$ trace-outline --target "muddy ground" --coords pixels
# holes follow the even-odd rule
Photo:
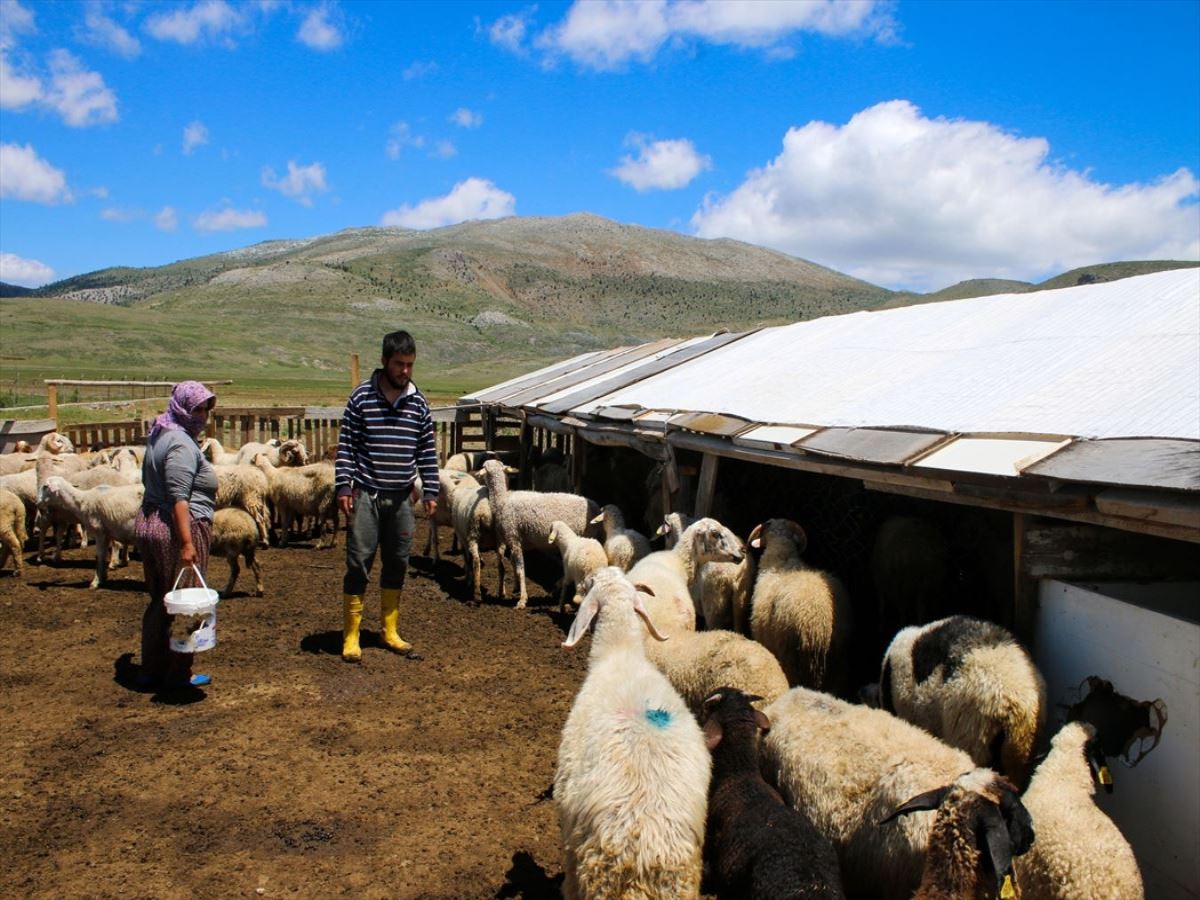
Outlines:
[[[555,809],[549,797],[559,732],[586,667],[586,647],[569,653],[558,646],[569,623],[549,596],[558,570],[549,564],[534,568],[530,612],[491,600],[470,607],[461,583],[461,557],[444,554],[440,564],[415,556],[401,611],[401,632],[425,657],[418,662],[393,655],[378,646],[378,592],[368,594],[362,665],[346,665],[340,658],[342,553],[336,549],[314,550],[309,544],[263,552],[266,597],[252,597],[252,577],[244,570],[233,595],[219,604],[218,647],[197,656],[197,671],[212,673],[214,684],[183,699],[134,690],[140,618],[145,602],[139,562],[115,571],[107,588],[90,591],[93,550],[69,550],[60,566],[26,566],[23,577],[0,576],[0,787],[5,814],[0,824],[0,897],[181,896],[557,897],[561,868]],[[228,571],[224,560],[212,561],[209,579],[221,587]],[[494,597],[496,570],[487,560],[484,586]]]

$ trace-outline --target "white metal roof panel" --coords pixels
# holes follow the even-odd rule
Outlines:
[[[763,330],[710,353],[594,401],[594,407],[615,405],[726,414],[757,422],[824,426],[921,428],[947,432],[1052,434],[1094,437],[1153,437],[1200,438],[1200,269],[1184,269],[1059,290],[995,296],[831,317]]]

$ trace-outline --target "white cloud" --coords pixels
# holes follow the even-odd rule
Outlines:
[[[334,50],[341,46],[345,41],[344,27],[338,10],[327,3],[323,3],[307,13],[297,33],[297,40],[312,49],[324,52]]]
[[[33,12],[22,5],[16,0],[0,0],[0,47],[8,46],[16,35],[24,33],[32,33],[36,31]]]
[[[177,8],[171,11],[153,14],[146,20],[145,27],[147,32],[157,39],[188,45],[202,41],[218,42],[227,47],[233,47],[232,34],[245,26],[245,21],[241,12],[223,0],[199,0],[190,7]]]
[[[84,25],[79,31],[79,38],[86,43],[106,49],[127,59],[137,58],[141,51],[140,42],[118,23],[106,15],[102,6],[97,0],[93,0],[86,5]]]
[[[51,52],[49,59],[50,75],[50,85],[45,95],[45,102],[59,113],[67,125],[80,127],[116,121],[118,117],[116,97],[107,86],[99,73],[86,70],[71,53],[63,49],[58,49]]]
[[[54,280],[55,276],[55,270],[38,260],[23,258],[15,254],[6,252],[0,252],[0,281],[26,287],[39,287]]]
[[[464,107],[460,107],[449,117],[449,121],[461,127],[470,129],[480,127],[483,122],[483,115]]]
[[[536,45],[553,55],[564,54],[583,66],[598,69],[615,69],[633,60],[649,62],[666,43],[698,41],[748,48],[772,48],[797,33],[808,32],[831,36],[874,36],[881,40],[894,40],[895,28],[887,3],[874,0],[759,0],[755,2],[728,2],[724,0],[575,0],[564,20],[538,35]]]
[[[178,223],[177,211],[172,206],[164,206],[154,217],[154,224],[160,231],[173,232],[177,229]]]
[[[403,70],[402,77],[406,80],[420,79],[434,73],[438,70],[438,66],[436,62],[432,61],[415,61]]]
[[[431,151],[430,156],[435,158],[444,159],[448,159],[454,157],[458,152],[454,142],[447,140],[438,140]]]
[[[0,198],[7,197],[46,204],[71,201],[72,197],[63,172],[55,168],[39,156],[31,145],[20,146],[16,144],[0,143]]]
[[[228,206],[218,210],[211,210],[201,213],[193,222],[194,229],[203,232],[226,231],[259,227],[264,227],[267,223],[267,216],[260,211],[246,210],[238,210]]]
[[[498,218],[513,215],[515,211],[515,197],[497,187],[486,179],[471,177],[459,183],[445,196],[427,199],[414,206],[405,204],[398,208],[387,212],[381,218],[381,225],[421,229],[435,228],[470,220]]]
[[[190,155],[198,147],[209,143],[209,132],[206,126],[199,120],[195,120],[184,126],[182,141],[182,151],[184,155]]]
[[[1185,167],[1149,183],[1111,185],[1095,181],[1088,172],[1068,169],[1052,160],[1044,138],[1021,138],[987,122],[927,118],[909,101],[895,100],[864,109],[842,126],[814,121],[786,132],[782,152],[726,196],[707,198],[691,220],[699,236],[736,238],[797,255],[886,286],[930,290],[972,277],[1038,278],[1086,264],[1123,259],[1200,258],[1200,181]]]
[[[310,195],[314,192],[327,192],[326,173],[323,164],[316,162],[306,166],[299,166],[290,159],[287,163],[287,175],[281,178],[277,177],[272,167],[264,167],[261,176],[263,186],[278,191],[286,196],[291,197],[306,206],[312,206],[312,199]]]
[[[105,207],[100,214],[101,219],[107,221],[124,223],[132,221],[142,215],[136,210],[124,209],[116,207]]]
[[[711,157],[698,153],[691,140],[685,139],[650,141],[645,135],[631,134],[626,140],[626,145],[637,148],[637,156],[626,155],[610,174],[639,191],[677,189],[687,186],[700,172],[712,168]]]
[[[515,53],[522,52],[528,32],[532,11],[504,15],[494,22],[487,30],[490,41],[495,45]]]
[[[405,147],[422,148],[425,144],[425,137],[414,134],[408,123],[404,121],[399,121],[392,126],[389,132],[389,137],[385,145],[385,151],[390,159],[397,160]]]
[[[9,109],[19,109],[39,101],[42,97],[43,90],[41,81],[36,75],[14,68],[7,58],[6,48],[0,45],[0,108]]]

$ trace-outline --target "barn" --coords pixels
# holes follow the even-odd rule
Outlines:
[[[809,532],[808,560],[843,577],[855,601],[857,680],[868,681],[896,624],[895,587],[875,548],[885,524],[932,533],[946,560],[945,575],[931,591],[944,611],[974,614],[1007,624],[1028,642],[1047,680],[1053,711],[1072,702],[1084,678],[1097,673],[1131,696],[1163,700],[1170,714],[1160,745],[1135,768],[1118,771],[1118,790],[1102,802],[1136,850],[1150,896],[1200,897],[1200,688],[1200,336],[1200,269],[1191,268],[1048,291],[993,296],[850,314],[756,330],[658,341],[585,354],[462,397],[452,415],[460,429],[477,420],[488,447],[519,449],[523,463],[536,448],[555,444],[567,450],[576,490],[623,507],[627,518],[651,526],[667,510],[714,515],[742,535],[768,516],[792,517]]]

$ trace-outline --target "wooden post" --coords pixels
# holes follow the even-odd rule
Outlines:
[[[694,514],[698,519],[708,516],[711,509],[715,488],[720,457],[712,453],[707,453],[703,455],[694,507]]]
[[[359,355],[353,352],[350,357],[351,390],[357,387],[360,382],[360,368]]]
[[[58,426],[58,408],[57,385],[51,384],[47,386],[48,406],[48,418],[54,421],[56,430]]]
[[[531,427],[523,413],[521,426],[518,463],[519,469],[519,489],[528,489],[531,483],[531,474],[529,464],[530,453],[533,435]]]
[[[1023,513],[1013,513],[1013,606],[1011,612],[1011,626],[1015,635],[1029,647],[1032,643],[1037,607],[1038,580],[1029,574],[1025,559],[1025,554],[1030,515]]]

